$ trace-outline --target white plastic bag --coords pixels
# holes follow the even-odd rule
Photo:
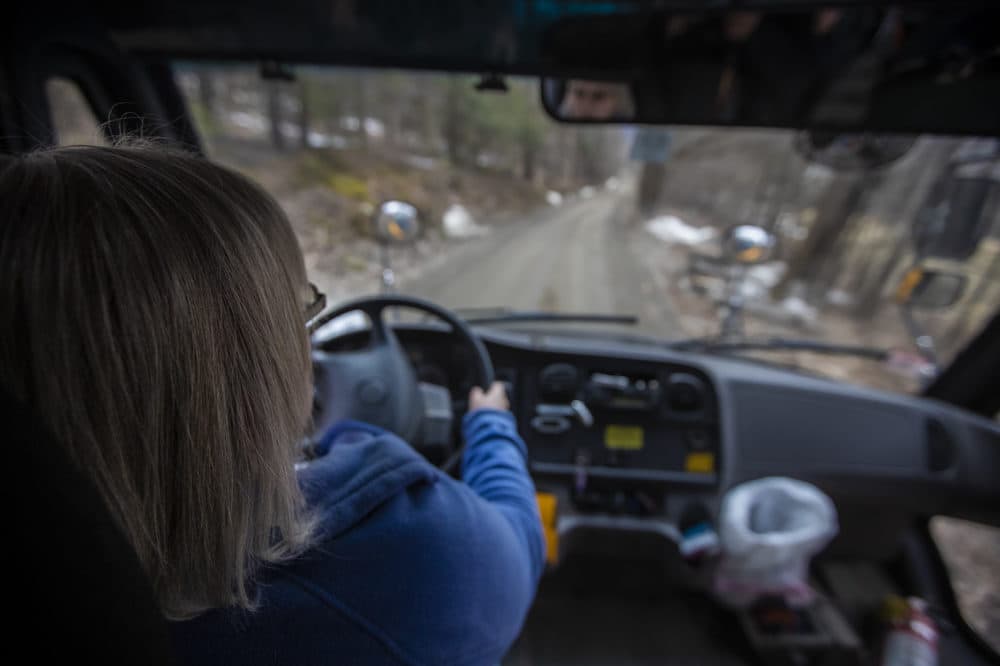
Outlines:
[[[733,488],[724,496],[720,512],[719,529],[722,556],[715,578],[715,591],[720,600],[732,606],[745,607],[764,595],[782,596],[789,605],[801,606],[813,601],[813,592],[807,581],[809,561],[836,535],[838,528],[836,510],[830,498],[813,485],[784,477],[769,477],[745,483]]]

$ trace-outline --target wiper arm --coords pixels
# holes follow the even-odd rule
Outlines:
[[[701,338],[668,343],[669,348],[677,350],[703,352],[752,351],[803,351],[827,354],[862,357],[881,362],[889,360],[891,354],[890,350],[862,346],[827,343],[823,341],[776,338],[737,340],[722,340],[715,338]]]
[[[541,311],[523,311],[500,307],[498,308],[459,308],[455,310],[468,324],[479,324],[520,322],[562,322],[599,323],[625,325],[636,325],[640,321],[637,315],[622,315],[598,313],[561,313]]]

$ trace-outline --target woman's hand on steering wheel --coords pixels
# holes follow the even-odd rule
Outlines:
[[[510,411],[510,405],[504,384],[500,382],[493,382],[488,391],[484,392],[482,388],[475,386],[470,390],[468,411],[470,412],[481,409],[492,409],[500,411]]]

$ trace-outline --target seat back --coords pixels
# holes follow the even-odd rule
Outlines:
[[[15,517],[5,536],[8,584],[5,605],[15,616],[13,623],[5,623],[13,644],[22,644],[33,662],[165,665],[171,663],[167,624],[157,608],[152,587],[131,547],[118,529],[95,487],[74,465],[62,447],[43,427],[39,419],[23,406],[0,394],[0,426],[5,432],[3,450],[6,457],[7,483],[0,484],[6,514]]]

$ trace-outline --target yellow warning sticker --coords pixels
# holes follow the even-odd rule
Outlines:
[[[715,458],[713,453],[704,452],[688,453],[685,460],[685,469],[687,472],[700,473],[710,473],[715,471]]]
[[[637,426],[615,425],[607,425],[604,434],[604,439],[606,447],[610,449],[623,450],[639,450],[643,448],[644,442],[644,432],[642,427]]]
[[[546,544],[546,559],[549,564],[558,564],[558,559],[559,541],[557,529],[557,500],[556,496],[548,493],[536,493],[536,497],[540,513],[541,521]]]

